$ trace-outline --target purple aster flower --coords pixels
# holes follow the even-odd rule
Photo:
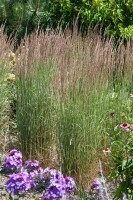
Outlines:
[[[6,191],[11,194],[16,195],[20,195],[18,194],[22,193],[26,192],[36,186],[35,185],[35,184],[33,180],[32,181],[28,173],[26,172],[22,172],[24,173],[13,174],[9,176],[11,177],[7,180],[6,185]]]
[[[50,177],[49,179],[50,173],[50,168],[48,167],[42,171],[41,172],[39,175],[39,180],[40,184],[45,184],[47,181],[47,185],[50,181]]]
[[[31,178],[36,178],[34,177],[38,176],[38,174],[39,174],[37,170],[35,170],[29,173],[29,174]]]
[[[43,173],[42,171],[39,175],[39,178],[42,183],[46,183],[47,185],[50,184],[51,181],[57,181],[59,184],[60,180],[62,182],[63,177],[64,178],[61,172],[55,169],[50,169],[49,167],[45,169],[44,168]]]
[[[41,174],[43,178],[44,183],[46,186],[46,191],[43,197],[43,200],[54,200],[59,199],[66,200],[66,196],[69,195],[74,195],[74,191],[76,187],[76,185],[73,178],[72,177],[68,177],[64,178],[63,174],[59,171],[55,169],[46,168],[42,174]]]
[[[14,171],[20,169],[22,166],[22,153],[21,152],[14,149],[15,150],[11,150],[9,154],[9,156],[4,159],[4,169],[7,171]]]
[[[102,186],[101,182],[97,179],[95,179],[92,184],[91,187],[93,189],[99,190],[103,187]]]
[[[49,186],[46,191],[43,197],[43,200],[54,200],[59,199],[66,200],[66,189],[65,184],[57,183],[53,181]]]
[[[10,151],[9,156],[12,156],[16,153],[20,153],[20,155],[22,155],[21,152],[15,149],[14,149]]]
[[[50,172],[50,179],[54,179],[61,180],[64,178],[61,172],[55,169],[51,169]]]
[[[74,194],[74,189],[75,191],[76,186],[75,182],[73,178],[68,176],[69,177],[65,177],[66,191],[67,192],[70,194]]]
[[[95,179],[93,182],[92,187],[91,185],[91,189],[96,191],[100,199],[104,199],[103,188],[102,184],[101,183],[98,179]]]
[[[66,189],[66,183],[64,177],[63,176],[58,179],[56,178],[51,178],[49,184],[50,182],[50,186],[51,184],[54,185],[52,184],[56,185],[54,184],[64,185]]]
[[[38,169],[38,173],[43,173],[43,171],[44,171],[42,167],[39,167]]]
[[[25,172],[29,173],[30,179],[31,177],[32,181],[33,179],[36,185],[36,189],[39,190],[45,189],[49,186],[50,182],[50,171],[49,171],[50,169],[48,168],[44,169],[40,167],[36,168],[38,169],[32,170],[28,170],[24,168],[20,168],[22,169],[21,172]]]
[[[30,160],[26,161],[24,165],[24,169],[25,169],[30,172],[34,170],[37,170],[39,167],[39,163],[40,165],[39,161],[35,160],[33,161]]]
[[[48,166],[47,168],[43,170],[44,169],[38,169],[37,172],[35,171],[30,172],[30,175],[34,180],[38,189],[39,187],[40,189],[42,188],[46,190],[49,186],[49,185],[54,184],[61,184],[65,185],[65,181],[63,176],[61,172],[55,169],[50,169]],[[37,174],[38,171],[38,176]]]
[[[30,177],[32,178],[36,178],[43,173],[43,168],[39,167],[39,168],[30,172],[29,173]]]

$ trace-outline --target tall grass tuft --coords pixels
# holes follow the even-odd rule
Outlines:
[[[17,85],[17,92],[18,96],[17,101],[17,115],[18,129],[20,132],[20,139],[22,150],[26,158],[33,158],[46,159],[46,163],[48,164],[50,160],[50,151],[49,151],[52,146],[55,139],[54,123],[54,119],[55,111],[52,96],[51,79],[52,73],[53,75],[52,69],[50,72],[49,66],[45,65],[41,65],[38,70],[34,70],[24,77],[21,73]]]
[[[37,32],[25,38],[17,52],[18,56],[17,71],[18,80],[17,81],[17,120],[21,147],[26,158],[33,157],[43,159],[45,165],[59,165],[62,171],[67,175],[72,175],[76,177],[79,183],[87,183],[97,172],[98,165],[97,163],[99,155],[104,147],[109,144],[108,136],[111,130],[111,126],[110,111],[121,112],[123,105],[127,106],[126,98],[132,90],[133,72],[132,57],[133,53],[132,44],[130,40],[125,47],[122,42],[116,50],[114,47],[113,39],[107,40],[101,38],[101,36],[94,32],[89,32],[87,38],[82,38],[75,29],[73,33],[67,30],[64,34],[59,30],[54,32],[39,33]]]
[[[11,40],[10,42],[9,40],[8,42],[7,37],[4,33],[4,28],[2,27],[0,27],[0,154],[1,154],[5,153],[5,149],[7,146],[8,141],[9,143],[9,136],[11,125],[12,120],[11,119],[11,105],[10,107],[11,102],[12,92],[11,88],[12,88],[10,81],[8,81],[9,73],[11,73],[12,69],[11,68],[9,54],[10,50],[12,50]]]

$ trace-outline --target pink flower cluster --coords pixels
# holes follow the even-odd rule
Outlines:
[[[120,127],[127,132],[130,132],[131,130],[131,125],[127,123],[122,123],[121,122]]]

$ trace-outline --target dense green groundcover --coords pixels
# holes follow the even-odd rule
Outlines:
[[[72,0],[0,0],[0,25],[4,23],[9,35],[10,33],[14,34],[13,35],[17,34],[18,40],[24,36],[25,32],[31,33],[35,28],[40,27],[45,30],[49,26],[53,28],[57,27],[57,25],[61,23],[65,28],[65,25],[69,23],[72,28],[74,20],[78,18],[78,23],[79,27],[82,23],[83,30],[87,29],[90,24],[94,26],[97,24],[103,27],[103,31],[105,31],[108,35],[112,35],[118,38],[119,37],[126,39],[133,36],[133,1],[131,0]]]

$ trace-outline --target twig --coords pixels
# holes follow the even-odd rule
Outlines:
[[[104,188],[105,193],[107,200],[110,200],[108,195],[107,188],[105,183],[105,179],[103,175],[103,172],[101,160],[99,160],[100,176],[101,174],[102,181]],[[102,193],[103,198],[102,196],[103,200],[105,199],[103,194]]]

